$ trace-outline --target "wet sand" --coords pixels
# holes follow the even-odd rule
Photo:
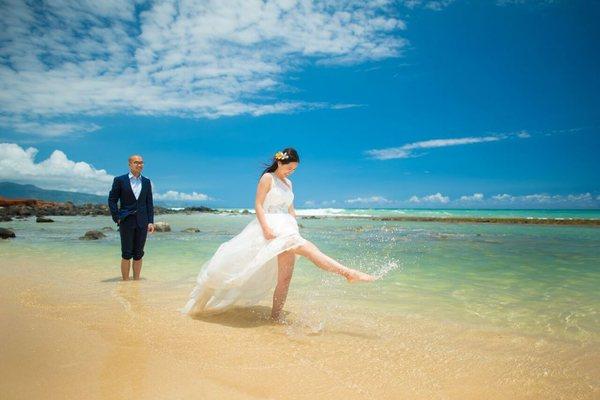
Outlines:
[[[274,325],[268,321],[269,304],[210,317],[186,317],[178,313],[191,287],[188,279],[176,282],[161,281],[148,274],[148,279],[120,283],[115,271],[99,270],[91,273],[89,266],[70,269],[71,273],[44,267],[43,262],[23,264],[2,264],[0,287],[1,332],[0,357],[0,392],[4,399],[52,398],[121,399],[225,398],[230,399],[313,399],[317,398],[380,399],[594,399],[600,394],[600,348],[597,342],[571,342],[468,326],[416,317],[381,314],[367,306],[342,305],[341,313],[321,329],[312,324],[310,310],[297,308],[300,302],[292,287],[287,306],[289,325]],[[310,304],[316,310],[327,306],[318,302]]]

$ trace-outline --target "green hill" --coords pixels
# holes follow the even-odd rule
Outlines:
[[[28,184],[19,184],[11,182],[0,182],[0,196],[8,198],[24,198],[58,202],[64,202],[69,201],[75,204],[93,203],[94,204],[106,204],[108,192],[106,196],[101,196],[92,194],[55,190],[50,190],[42,189],[36,186]]]

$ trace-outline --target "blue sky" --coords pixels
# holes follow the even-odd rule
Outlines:
[[[278,150],[291,145],[299,151],[302,163],[293,177],[297,207],[386,207],[599,208],[600,57],[598,49],[600,3],[585,1],[453,1],[307,2],[302,5],[291,0],[278,2],[188,2],[84,4],[80,2],[38,5],[4,2],[0,54],[0,180],[33,183],[41,187],[107,193],[112,176],[127,172],[127,155],[140,152],[146,161],[145,175],[151,178],[160,199],[189,201],[220,207],[252,207],[261,166]]]

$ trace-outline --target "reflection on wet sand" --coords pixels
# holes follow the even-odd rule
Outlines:
[[[112,291],[113,298],[122,306],[113,319],[120,322],[112,326],[113,331],[105,331],[106,338],[111,344],[103,361],[100,373],[101,393],[104,398],[116,399],[151,398],[153,394],[151,390],[152,385],[147,376],[147,365],[149,356],[147,338],[143,335],[138,322],[139,316],[143,314],[145,307],[140,294],[142,282],[138,281],[123,282],[119,277]],[[104,333],[100,329],[100,334]]]

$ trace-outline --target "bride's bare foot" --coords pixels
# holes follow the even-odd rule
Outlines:
[[[374,281],[379,278],[375,276],[355,270],[350,270],[345,274],[344,275],[349,283],[362,282],[370,282]]]

